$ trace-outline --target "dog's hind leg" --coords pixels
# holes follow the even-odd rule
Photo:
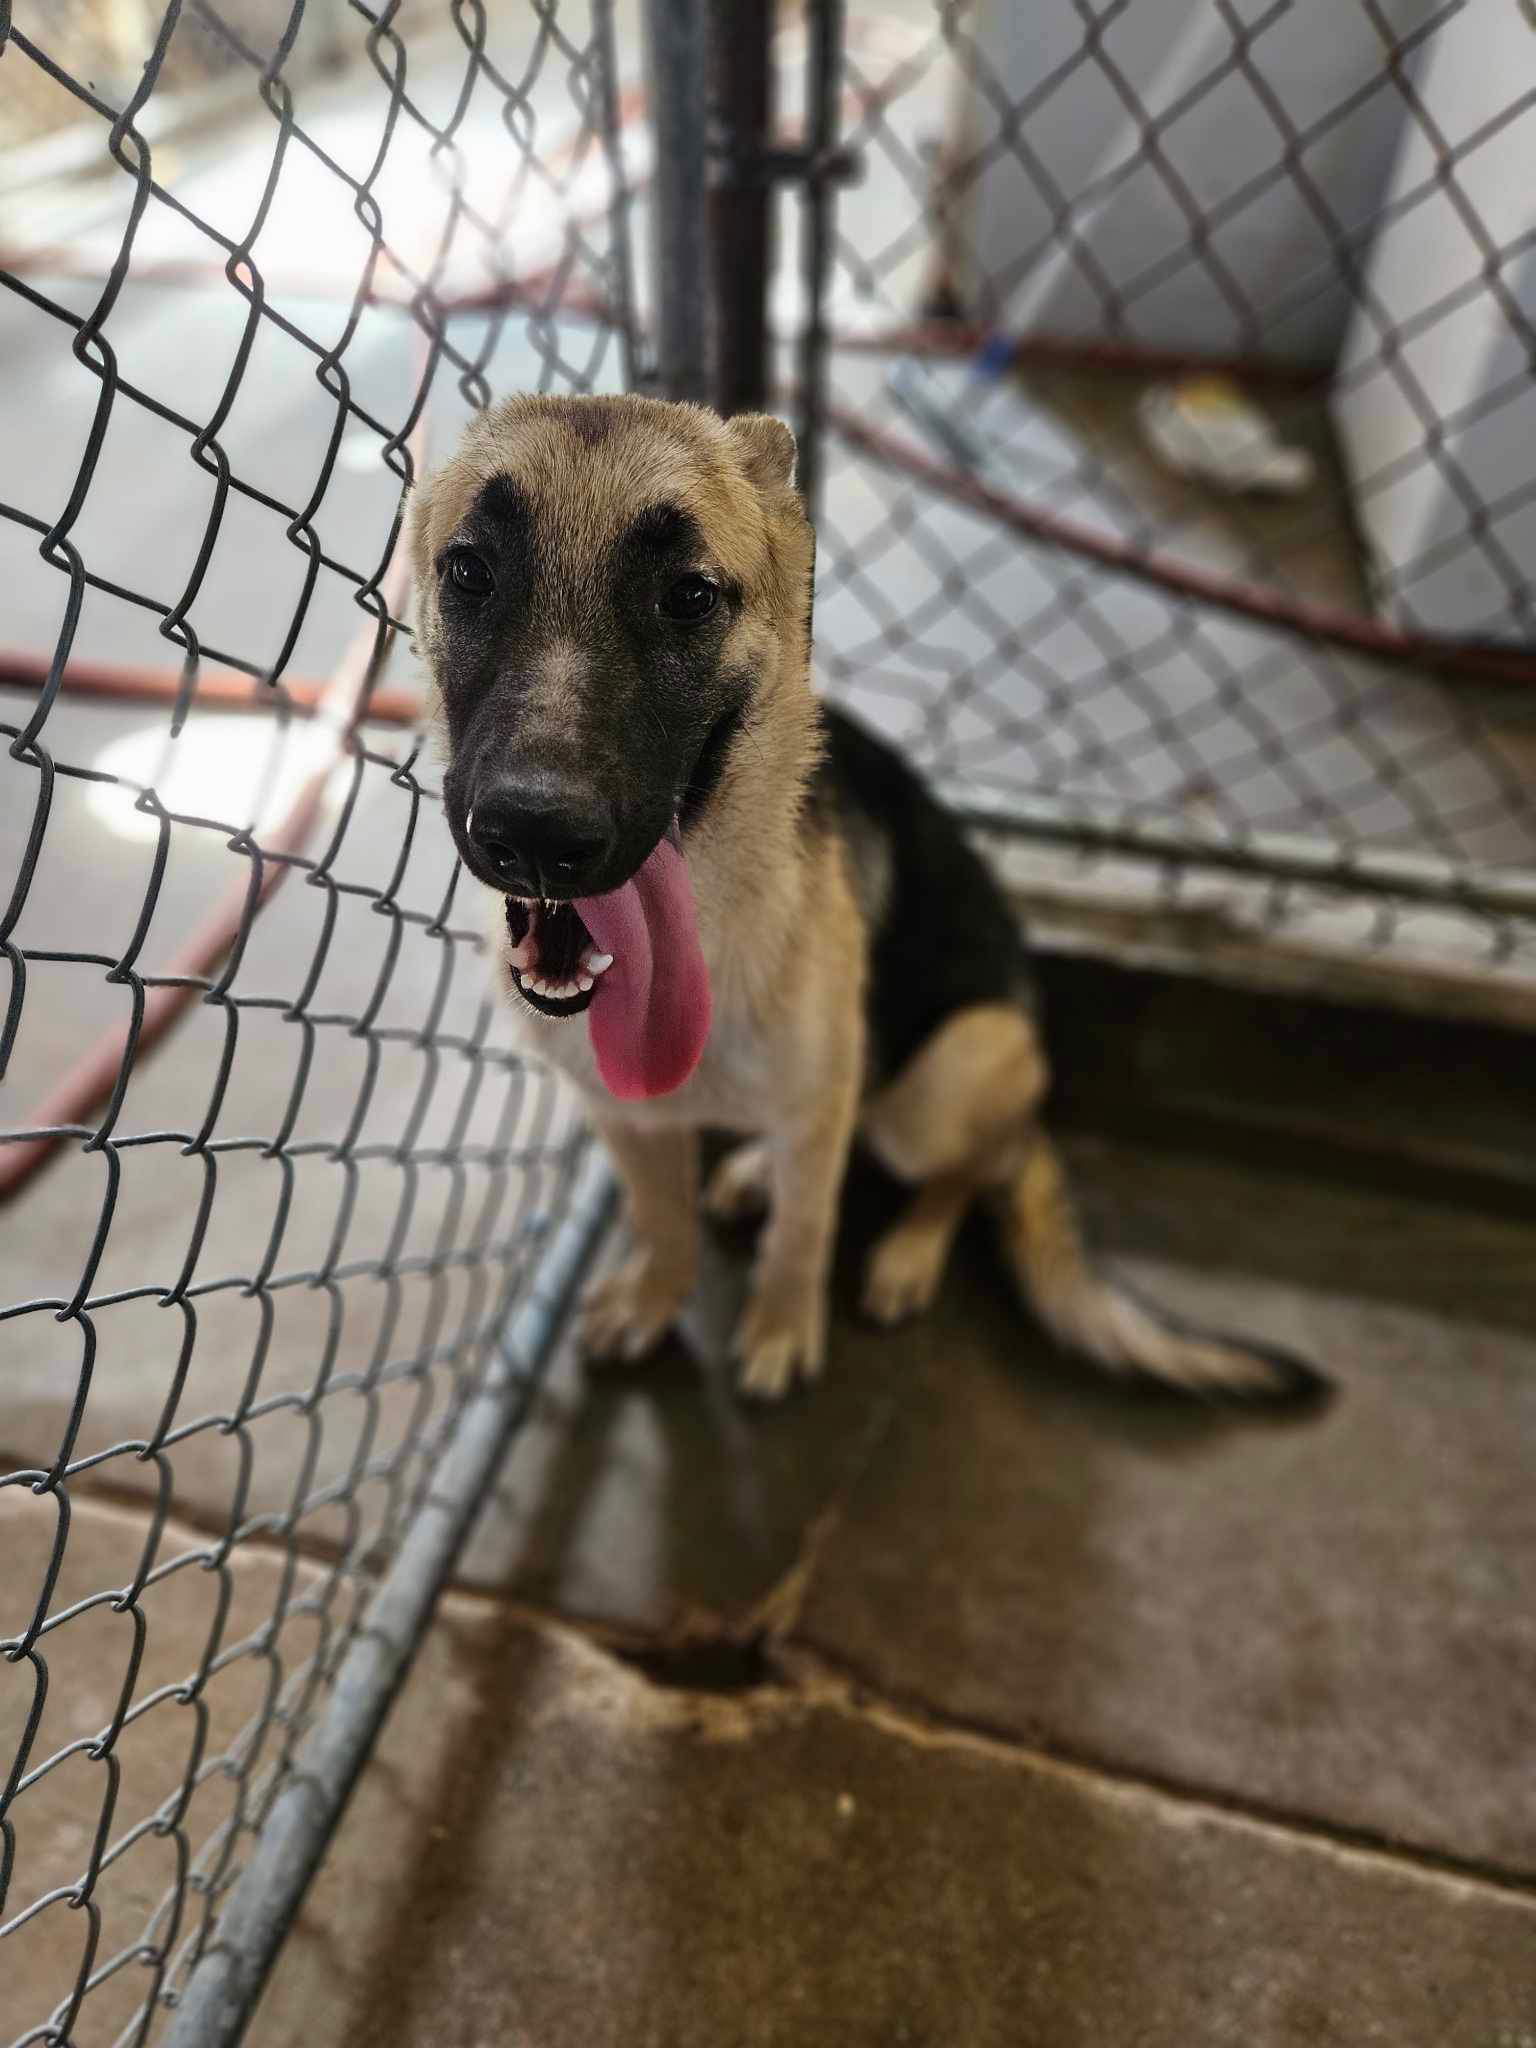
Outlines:
[[[1013,1004],[974,1006],[952,1016],[863,1111],[862,1135],[887,1168],[918,1190],[900,1219],[875,1245],[866,1266],[863,1306],[874,1319],[891,1324],[927,1310],[937,1292],[956,1232],[978,1193],[1001,1182],[1044,1094],[1049,1076],[1028,1014]]]
[[[897,1223],[880,1238],[867,1261],[863,1297],[864,1311],[876,1321],[891,1325],[923,1313],[931,1306],[940,1286],[954,1238],[979,1189],[977,1179],[968,1173],[933,1178],[921,1187]]]
[[[717,1219],[729,1223],[742,1222],[762,1215],[768,1208],[771,1197],[772,1163],[769,1145],[763,1140],[754,1140],[736,1146],[719,1164],[710,1177],[705,1195],[705,1209]]]
[[[1004,1255],[1034,1312],[1062,1345],[1118,1375],[1145,1377],[1187,1392],[1250,1399],[1276,1398],[1314,1391],[1323,1383],[1310,1368],[1287,1355],[1236,1339],[1183,1328],[1108,1279],[1087,1254],[1061,1159],[1038,1120],[1050,1077],[1033,1020],[1023,1008],[999,1003],[955,1012],[864,1111],[862,1132],[890,1170],[919,1188],[910,1209],[870,1255],[864,1305],[882,1321],[918,1311],[933,1299],[953,1237],[972,1197],[982,1192],[998,1210]]]

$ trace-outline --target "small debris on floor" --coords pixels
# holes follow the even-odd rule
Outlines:
[[[1204,374],[1149,388],[1138,403],[1138,415],[1146,440],[1161,460],[1175,472],[1237,492],[1300,493],[1312,483],[1316,470],[1311,456],[1302,448],[1281,443],[1268,419],[1231,378]]]

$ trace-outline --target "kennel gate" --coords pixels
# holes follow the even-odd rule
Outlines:
[[[969,813],[1038,917],[1094,946],[1126,906],[1167,952],[1217,969],[1528,1012],[1536,890],[1529,815],[1535,481],[1512,455],[1531,425],[1536,221],[1529,196],[1536,40],[1521,8],[1460,0],[1068,0],[1023,31],[1002,0],[900,0],[882,10],[569,0],[142,5],[142,48],[108,46],[90,0],[0,9],[0,102],[12,111],[0,203],[12,459],[0,485],[5,735],[7,1129],[0,1133],[0,1544],[0,1960],[71,1934],[70,1967],[34,2011],[0,2013],[5,2042],[235,2042],[497,1460],[525,1411],[607,1202],[569,1104],[506,1049],[441,821],[406,641],[400,493],[419,459],[497,389],[653,389],[790,412],[819,517],[818,658],[827,687],[900,740]],[[1147,448],[1141,397],[1198,373],[1208,402],[1257,401],[1310,455],[1310,490],[1262,505],[1170,473]],[[116,1584],[78,1580],[73,1513],[131,1513],[135,1552]],[[144,1732],[180,1717],[185,1763],[168,1784],[135,1763]]]

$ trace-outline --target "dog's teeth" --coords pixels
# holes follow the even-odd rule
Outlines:
[[[612,966],[614,956],[589,947],[583,952],[581,966],[594,976],[600,975]]]
[[[544,977],[529,975],[523,976],[523,985],[526,991],[547,1000],[559,1001],[570,1000],[580,993],[589,992],[593,985],[591,978],[579,972],[573,979],[557,983]]]

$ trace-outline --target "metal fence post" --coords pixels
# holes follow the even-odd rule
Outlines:
[[[644,23],[650,109],[655,142],[654,203],[654,314],[656,381],[660,395],[676,400],[702,400],[708,395],[707,246],[704,231],[706,183],[706,0],[645,0]]]
[[[833,194],[831,168],[839,131],[839,91],[844,32],[844,0],[807,0],[807,103],[805,149],[812,170],[805,187],[802,271],[807,305],[797,348],[799,485],[813,520],[816,516],[821,478],[821,423],[824,410],[825,363],[828,340],[825,306],[833,248]]]
[[[773,72],[770,53],[775,0],[738,0],[731,6],[715,0],[710,10],[710,69],[720,141],[707,198],[713,297],[717,316],[711,358],[711,398],[721,414],[763,409],[769,401],[768,283],[772,259],[773,183],[768,159],[773,117]]]

